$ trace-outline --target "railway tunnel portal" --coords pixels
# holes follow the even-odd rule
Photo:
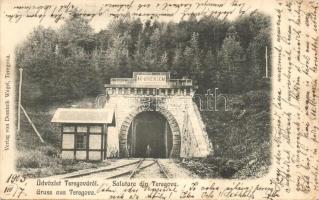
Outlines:
[[[107,151],[109,156],[115,154],[120,157],[142,157],[165,158],[188,157],[205,157],[212,153],[212,146],[207,135],[206,130],[197,107],[192,98],[194,94],[192,80],[188,79],[170,79],[170,72],[133,72],[133,78],[111,78],[110,83],[105,85],[106,91],[106,102],[104,106],[105,110],[114,110],[116,126],[108,131]]]

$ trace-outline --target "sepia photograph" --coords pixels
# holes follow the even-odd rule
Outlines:
[[[15,49],[16,64],[19,68],[16,82],[21,88],[18,92],[20,104],[17,141],[18,156],[17,169],[30,177],[43,177],[61,174],[67,176],[87,176],[123,177],[194,178],[256,178],[266,174],[271,163],[270,155],[271,143],[270,101],[271,85],[271,18],[263,13],[255,12],[229,20],[206,16],[201,18],[191,15],[187,19],[176,22],[124,17],[110,21],[99,32],[95,32],[87,19],[73,12],[58,29],[46,28],[38,25]]]
[[[318,30],[319,2],[308,0],[188,0],[182,1],[114,0],[66,1],[61,0],[15,1],[3,0],[0,4],[1,95],[0,100],[0,199],[155,199],[164,200],[187,199],[246,200],[316,200],[319,196],[319,162],[318,155],[319,143]]]

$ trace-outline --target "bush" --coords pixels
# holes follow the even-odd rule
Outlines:
[[[264,91],[260,90],[261,91],[251,91],[243,95],[243,100],[245,104],[245,107],[252,108],[267,110],[270,110],[270,94],[268,91]]]
[[[214,155],[205,159],[199,160],[194,159],[186,160],[184,165],[201,176],[205,177],[236,178],[259,177],[264,175],[271,163],[270,158],[270,149],[271,145],[270,140],[271,126],[270,103],[270,95],[269,91],[257,90],[259,91],[251,91],[244,94],[236,95],[227,95],[228,106],[232,109],[228,112],[222,111],[201,112],[202,118],[205,124],[208,135],[213,143],[214,151]]]
[[[100,163],[88,162],[72,160],[63,160],[57,156],[59,152],[52,146],[40,146],[33,150],[27,150],[19,151],[18,157],[16,165],[17,169],[25,175],[30,178],[43,177],[50,176],[58,174],[68,173],[84,169],[93,168],[97,168]],[[106,164],[108,163],[102,163],[101,165]]]
[[[57,164],[61,164],[61,162],[59,158],[58,157],[59,153],[58,152],[54,147],[50,146],[40,146],[33,150],[29,150],[19,151],[18,157],[17,160],[17,168],[42,168],[56,166]]]
[[[18,156],[17,163],[17,168],[37,168],[47,166],[49,158],[41,152],[38,150],[30,150],[32,151],[24,152],[20,152]]]
[[[49,145],[50,146],[41,146],[37,148],[37,149],[43,153],[44,155],[52,157],[57,157],[59,155],[59,151],[54,147]]]

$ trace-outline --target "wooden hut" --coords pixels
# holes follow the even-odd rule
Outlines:
[[[62,157],[64,159],[87,160],[102,160],[106,159],[107,153],[107,141],[108,131],[107,131],[109,127],[115,127],[115,119],[114,110],[98,109],[69,108],[68,108],[59,108],[55,113],[51,121],[51,122],[55,123],[59,123],[61,125],[61,129],[62,145],[61,143]]]

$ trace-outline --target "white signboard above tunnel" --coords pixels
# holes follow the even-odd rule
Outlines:
[[[133,72],[133,77],[131,78],[111,78],[110,80],[110,84],[106,84],[105,87],[108,88],[117,88],[121,89],[126,88],[158,88],[156,89],[163,88],[167,89],[172,88],[190,88],[194,85],[192,85],[192,80],[185,77],[181,79],[171,79],[170,76],[170,72]]]
[[[135,84],[140,85],[166,85],[170,77],[170,73],[168,72],[133,72],[133,77],[135,81]]]

